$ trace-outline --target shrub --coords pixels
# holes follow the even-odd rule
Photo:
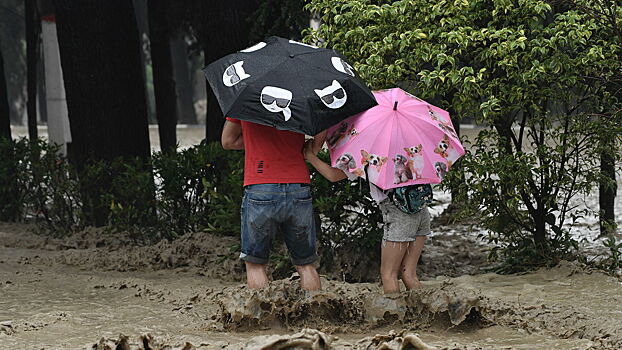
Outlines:
[[[370,252],[375,252],[382,239],[382,215],[376,203],[369,195],[369,186],[365,180],[359,178],[353,181],[343,181],[333,183],[327,180],[323,176],[312,169],[312,190],[315,208],[322,222],[321,229],[318,233],[318,240],[323,268],[331,269],[338,248],[346,246],[354,247],[357,252],[350,252],[354,254],[360,253],[364,256],[369,256]],[[318,156],[324,161],[329,162],[328,151],[321,151]]]
[[[28,177],[27,172],[30,156],[30,148],[26,140],[22,139],[17,141],[5,138],[0,138],[0,220],[5,221],[19,221],[23,219],[25,215],[26,198],[27,190],[26,182]]]

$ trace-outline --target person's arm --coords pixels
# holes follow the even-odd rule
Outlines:
[[[221,142],[224,149],[229,150],[244,150],[244,146],[242,129],[241,124],[232,122],[227,120],[224,125],[223,130],[221,137]]]
[[[317,152],[313,152],[314,143],[311,139],[305,143],[305,146],[303,152],[305,159],[315,167],[315,169],[327,179],[332,182],[336,182],[346,178],[346,174],[342,170],[334,168],[317,157]]]
[[[325,130],[314,136],[312,143],[313,141],[312,149],[315,155],[316,154],[321,150],[327,135],[327,130]]]

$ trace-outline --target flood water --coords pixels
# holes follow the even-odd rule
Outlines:
[[[124,269],[115,262],[126,256],[147,261],[154,252],[168,250],[168,246],[146,247],[70,248],[29,232],[27,226],[0,224],[0,270],[0,349],[103,349],[125,344],[127,349],[219,349],[282,348],[284,341],[307,327],[331,340],[329,348],[373,349],[385,342],[385,348],[397,347],[411,333],[432,349],[622,349],[622,283],[618,279],[568,263],[528,274],[503,276],[491,273],[450,277],[440,275],[423,279],[424,289],[386,297],[377,283],[349,283],[323,278],[323,291],[311,294],[300,290],[296,276],[271,282],[269,287],[261,291],[252,291],[228,275],[234,266],[218,263],[167,268],[151,267]],[[205,241],[205,236],[198,236],[192,239]]]

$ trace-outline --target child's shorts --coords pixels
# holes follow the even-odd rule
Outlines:
[[[427,206],[423,207],[420,211],[414,214],[409,214],[405,213],[395,206],[390,199],[381,202],[379,205],[383,215],[384,225],[383,241],[404,242],[415,241],[417,236],[427,236],[430,232],[430,214]]]

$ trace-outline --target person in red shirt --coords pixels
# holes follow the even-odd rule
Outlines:
[[[281,232],[293,263],[299,273],[301,288],[308,290],[321,290],[320,278],[314,265],[318,258],[316,251],[316,236],[310,185],[310,175],[302,153],[305,141],[303,134],[278,129],[250,122],[227,118],[223,130],[221,140],[224,149],[235,150],[245,150],[244,185],[245,189],[241,209],[241,251],[240,258],[245,261],[248,286],[256,290],[268,285],[267,268],[272,240],[277,232]],[[315,136],[312,147],[318,152],[327,136],[325,131]]]

